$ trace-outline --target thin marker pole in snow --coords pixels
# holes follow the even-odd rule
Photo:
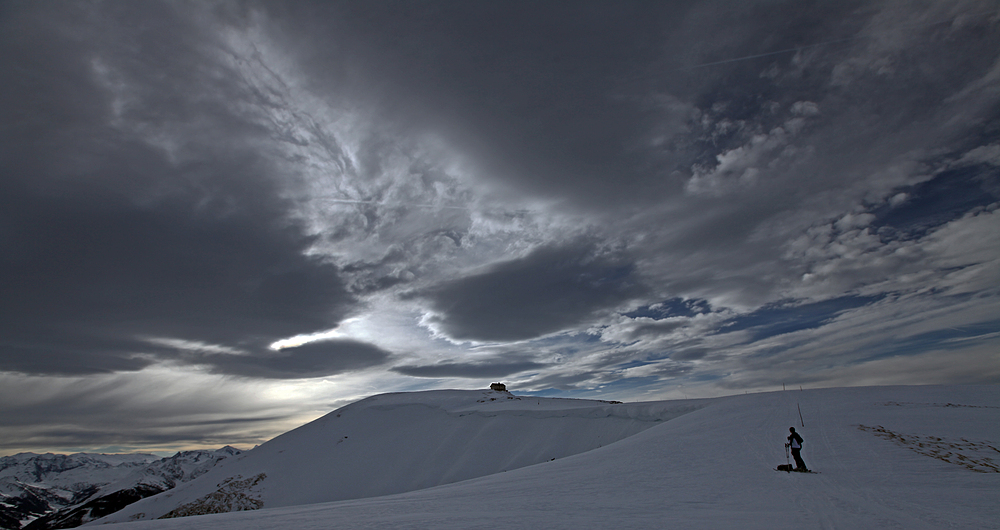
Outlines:
[[[803,428],[804,426],[804,422],[802,418],[801,408],[800,407],[798,403],[797,402],[797,407],[800,418],[800,423]]]

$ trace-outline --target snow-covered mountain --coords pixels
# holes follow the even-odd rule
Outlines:
[[[142,500],[116,515],[89,524],[229,509],[264,509],[142,522],[142,529],[232,530],[350,528],[729,528],[1000,528],[1000,386],[921,386],[790,391],[691,401],[617,404],[578,400],[554,400],[466,391],[380,395],[355,403],[217,466],[205,475],[170,492]],[[776,472],[773,467],[786,462],[784,443],[791,425],[804,437],[804,461],[819,474]],[[348,498],[338,502],[320,502],[325,498]]]
[[[108,517],[102,521],[128,521],[305,504],[377,496],[422,489],[507,471],[584,452],[615,442],[699,407],[699,403],[681,402],[629,405],[589,400],[518,397],[504,391],[464,391],[450,390],[378,395],[347,406],[274,439],[237,458],[224,462],[201,477],[164,495],[148,498]]]
[[[87,522],[109,515],[139,500],[174,488],[179,484],[187,482],[204,474],[220,462],[232,456],[239,455],[241,451],[229,445],[221,449],[213,451],[199,450],[179,452],[173,456],[153,462],[140,469],[135,470],[123,478],[104,486],[85,500],[41,517],[24,526],[24,530],[50,530],[76,527]]]
[[[102,486],[118,480],[158,459],[154,454],[109,455],[103,454],[77,453],[69,455],[23,453],[11,456],[0,457],[0,529],[19,529],[22,523],[42,515],[80,502],[94,495]]]
[[[112,455],[82,453],[66,455],[24,453],[0,459],[0,528],[7,530],[42,530],[73,527],[111,513],[139,499],[165,491],[203,474],[223,459],[240,454],[239,450],[228,446],[215,451],[182,451],[167,459],[148,454],[134,454]]]

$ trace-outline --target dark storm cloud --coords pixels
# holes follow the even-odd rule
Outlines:
[[[201,353],[190,356],[188,363],[208,365],[212,372],[230,375],[275,379],[289,379],[319,377],[377,366],[388,361],[391,354],[372,345],[351,340],[331,340],[309,343],[301,346],[286,348],[266,354],[250,356],[219,353]]]
[[[0,87],[3,104],[0,217],[0,370],[37,374],[79,374],[136,370],[170,356],[150,339],[173,339],[219,345],[257,355],[278,338],[334,327],[354,306],[336,267],[306,253],[313,241],[288,214],[289,205],[280,198],[282,172],[259,147],[267,135],[245,109],[260,101],[216,53],[222,48],[213,36],[163,3],[89,5],[7,4],[2,40],[4,69],[18,79]],[[266,377],[317,376],[371,363],[385,354],[374,348],[355,344],[327,350],[311,349],[286,355],[287,367],[273,366],[268,359],[242,371],[231,363],[218,363],[219,371]]]
[[[471,378],[499,378],[531,370],[538,370],[546,368],[547,364],[528,360],[512,361],[505,359],[497,359],[483,362],[451,363],[439,363],[427,365],[410,365],[393,367],[392,371],[410,376],[428,378],[444,378],[448,377]]]
[[[864,126],[834,140],[853,149],[907,123],[911,116],[934,113],[935,104],[990,66],[990,54],[962,54],[962,65],[950,62],[956,51],[977,43],[960,39],[941,46],[940,23],[954,17],[944,11],[908,24],[907,33],[914,36],[905,52],[892,57],[892,84],[886,84],[888,68],[846,61],[872,43],[895,38],[899,28],[867,27],[878,10],[863,2],[818,3],[705,1],[696,2],[575,2],[572,7],[547,2],[451,3],[418,4],[384,1],[371,3],[336,2],[266,6],[286,29],[329,44],[301,51],[326,87],[377,103],[386,119],[442,131],[489,174],[526,193],[571,200],[590,209],[616,209],[626,205],[648,205],[680,192],[693,164],[716,166],[716,156],[746,144],[752,137],[785,125],[796,102],[813,101],[834,112],[855,109],[833,132],[840,136],[855,124]],[[721,238],[738,218],[749,231],[756,222],[783,210],[782,204],[824,187],[824,174],[805,181],[794,171],[799,189],[771,190],[759,200],[745,201],[708,230]],[[732,59],[736,61],[692,70],[692,66]],[[776,51],[799,49],[801,54],[767,55]],[[929,66],[948,75],[924,75]],[[842,84],[831,88],[831,78]]]
[[[180,206],[135,207],[103,194],[80,193],[65,197],[30,198],[19,194],[19,205],[7,203],[4,215],[9,230],[1,263],[7,281],[2,288],[4,369],[36,373],[73,373],[115,370],[144,364],[132,356],[154,348],[144,342],[151,338],[176,338],[257,350],[284,336],[332,327],[350,308],[351,302],[334,267],[302,255],[310,241],[279,219],[256,216],[255,212],[224,215],[194,211],[183,202],[197,199],[180,196]],[[28,206],[26,213],[17,206]]]
[[[631,192],[658,182],[642,161],[631,159],[629,149],[634,140],[659,121],[648,114],[648,104],[634,100],[648,91],[647,77],[661,60],[662,44],[695,2],[574,2],[572,6],[548,2],[443,2],[423,4],[401,1],[267,5],[277,21],[293,32],[312,36],[330,44],[301,51],[326,85],[376,103],[385,113],[384,119],[429,127],[442,132],[483,167],[483,172],[501,178],[508,184],[545,196],[572,197],[589,204],[645,201]]]
[[[926,155],[928,164],[935,163],[930,148],[989,145],[995,132],[969,140],[962,120],[936,125],[965,110],[965,103],[943,104],[980,79],[988,79],[996,55],[975,52],[995,48],[989,21],[968,17],[979,9],[974,2],[929,8],[915,4],[823,3],[702,1],[575,4],[573,9],[546,3],[449,3],[427,6],[392,2],[271,8],[283,25],[331,44],[306,50],[307,64],[322,73],[318,85],[353,92],[380,107],[386,118],[444,134],[495,184],[532,197],[558,197],[562,208],[583,212],[590,221],[604,215],[618,224],[601,236],[611,240],[646,235],[636,262],[654,262],[647,283],[662,288],[656,297],[682,294],[749,308],[776,301],[778,285],[794,282],[802,273],[782,263],[785,242],[811,225],[904,192],[918,177],[879,180],[902,158]],[[987,121],[996,114],[995,106],[986,105],[974,117]],[[394,276],[372,288],[400,285]]]
[[[428,300],[435,314],[431,319],[449,337],[460,340],[509,341],[528,339],[583,324],[600,311],[610,310],[640,292],[642,288],[634,274],[633,265],[623,256],[601,254],[591,241],[579,240],[565,245],[540,248],[522,258],[494,265],[486,272],[450,281],[411,295]]]

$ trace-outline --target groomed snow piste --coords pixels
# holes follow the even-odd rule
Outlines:
[[[829,389],[742,395],[703,400],[618,404],[581,400],[560,400],[475,391],[440,391],[377,396],[352,404],[230,460],[192,483],[144,500],[91,525],[140,517],[155,518],[183,506],[204,508],[226,490],[258,510],[128,523],[113,528],[257,529],[400,528],[885,528],[1000,528],[1000,386],[915,386]],[[784,441],[791,425],[804,436],[804,461],[820,474],[783,473],[772,469],[785,461]]]

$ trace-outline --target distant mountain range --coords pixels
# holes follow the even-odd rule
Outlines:
[[[241,453],[238,449],[229,446],[213,451],[185,451],[164,459],[152,454],[100,454],[80,453],[68,455],[23,453],[0,458],[0,530],[42,530],[74,527],[115,512],[135,501],[167,490],[202,475],[222,460]]]

